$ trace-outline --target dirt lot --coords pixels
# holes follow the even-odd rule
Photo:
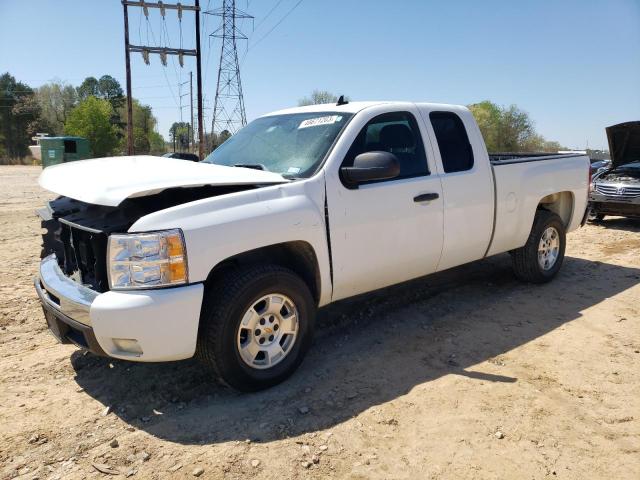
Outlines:
[[[31,284],[39,259],[39,225],[32,211],[50,196],[37,187],[38,167],[0,167],[0,478],[94,478],[115,475],[137,478],[263,478],[545,478],[640,478],[640,223],[615,218],[570,234],[564,269],[555,281],[545,286],[523,285],[512,278],[508,254],[473,264],[323,310],[314,347],[300,370],[287,383],[259,394],[241,395],[213,383],[194,360],[169,364],[135,364],[84,355],[73,347],[57,344],[47,330]]]

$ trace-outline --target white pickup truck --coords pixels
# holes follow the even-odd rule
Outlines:
[[[269,387],[292,375],[311,344],[316,310],[332,302],[504,252],[510,252],[516,277],[534,283],[550,281],[562,266],[566,233],[584,224],[589,184],[589,159],[582,155],[489,155],[471,113],[465,107],[436,104],[392,102],[343,102],[281,110],[254,120],[199,163],[147,156],[96,159],[49,167],[40,175],[41,186],[62,196],[40,211],[44,228],[43,258],[35,285],[50,329],[60,341],[118,359],[152,362],[185,359],[196,355],[228,385],[247,391]]]

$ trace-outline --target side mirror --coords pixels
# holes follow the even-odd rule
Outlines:
[[[358,183],[395,178],[400,174],[400,164],[398,159],[394,154],[383,151],[373,151],[357,155],[354,160],[353,166],[340,168],[341,175],[346,184],[353,188],[357,188]]]

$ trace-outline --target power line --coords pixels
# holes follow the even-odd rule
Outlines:
[[[210,42],[212,38],[208,37],[206,59],[204,73],[204,82],[206,86],[206,83],[209,69],[208,68],[212,49]],[[206,33],[206,19],[209,17],[205,15],[203,18],[203,23],[202,28]],[[210,11],[210,0],[208,0],[207,5],[206,11]]]
[[[250,44],[249,49],[256,46],[259,43],[271,34],[289,15],[301,4],[303,0],[299,0],[277,23],[262,37],[254,43]]]
[[[147,40],[146,44],[149,44],[149,32],[151,32],[151,36],[155,45],[157,43],[153,27],[150,23],[148,15],[145,15],[146,20]],[[180,103],[177,100],[174,92],[169,81],[167,74],[163,67],[162,71],[167,85],[175,103],[178,108]],[[160,33],[161,39],[160,44],[162,44],[162,29]],[[164,27],[166,28],[166,22],[163,22]]]
[[[167,86],[166,83],[164,84],[152,85],[134,86],[131,88],[136,89],[155,88],[165,87]],[[177,86],[177,84],[174,84],[174,86]]]
[[[278,0],[274,6],[269,11],[258,23],[255,27],[254,32],[259,29],[259,28],[268,18],[277,8],[284,0]]]
[[[242,58],[240,65],[244,64],[244,62],[250,50],[267,37],[271,33],[298,7],[303,0],[299,0],[290,10],[286,12],[284,16],[280,18],[280,20],[264,35],[260,39],[253,43],[249,45]],[[280,0],[272,9],[267,15],[268,15],[280,4],[282,0]],[[261,22],[260,21],[259,26]]]

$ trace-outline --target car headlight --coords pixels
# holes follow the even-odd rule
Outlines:
[[[159,232],[128,234],[111,234],[108,243],[108,273],[110,289],[130,289],[153,288],[172,286],[188,283],[187,259],[184,238],[181,230],[174,229]]]

